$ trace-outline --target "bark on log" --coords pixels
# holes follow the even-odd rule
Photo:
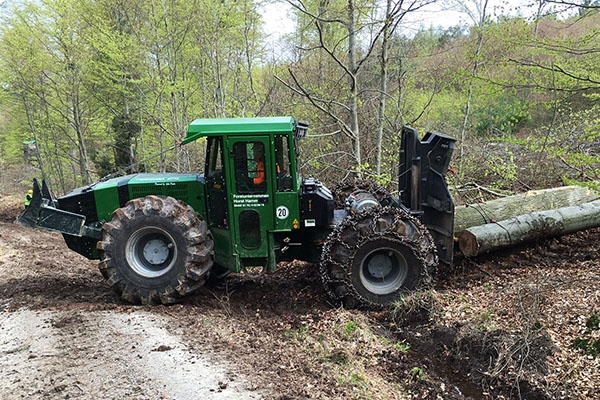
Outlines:
[[[600,199],[600,193],[588,189],[576,186],[565,186],[556,188],[532,191],[516,195],[467,206],[457,206],[455,212],[454,236],[458,237],[466,228],[487,224],[493,221],[507,220],[516,216],[534,212],[555,209],[563,207],[578,205]]]
[[[600,226],[600,200],[579,205],[521,215],[507,220],[469,228],[463,231],[459,238],[459,249],[467,256],[475,256],[490,251],[517,244],[555,236],[558,236],[582,230]]]

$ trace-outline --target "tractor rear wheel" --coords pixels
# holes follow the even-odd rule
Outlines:
[[[171,197],[148,196],[129,201],[126,205],[113,213],[110,221],[103,225],[102,240],[97,244],[101,261],[99,265],[100,271],[115,291],[125,300],[137,304],[173,303],[200,288],[206,280],[212,267],[214,257],[213,240],[205,222],[200,219],[191,207]]]
[[[402,210],[391,207],[364,210],[346,218],[332,232],[323,248],[320,266],[321,277],[330,296],[336,303],[342,303],[347,309],[363,306],[379,308],[386,306],[399,299],[405,294],[431,285],[433,268],[438,263],[434,241],[428,231],[418,220]]]

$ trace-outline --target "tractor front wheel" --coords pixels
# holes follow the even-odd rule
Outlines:
[[[379,308],[386,306],[410,292],[426,287],[432,283],[432,271],[437,262],[435,245],[431,236],[425,227],[415,218],[403,211],[392,207],[368,209],[347,217],[334,229],[323,248],[320,266],[321,277],[330,296],[336,303],[341,303],[348,308],[364,306]]]
[[[101,272],[115,291],[124,299],[132,303],[140,304],[173,303],[200,288],[206,280],[214,263],[213,240],[204,221],[199,218],[191,207],[182,203],[171,197],[149,196],[132,200],[112,214],[111,220],[103,225],[102,240],[98,245],[101,261],[99,267]]]

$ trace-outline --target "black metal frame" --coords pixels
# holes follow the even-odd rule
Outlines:
[[[438,133],[429,132],[419,141],[416,129],[404,127],[402,131],[400,153],[399,176],[399,191],[401,204],[410,212],[420,218],[434,238],[440,261],[448,265],[452,264],[454,243],[453,238],[454,214],[454,203],[446,182],[445,178],[456,142],[454,138]]]

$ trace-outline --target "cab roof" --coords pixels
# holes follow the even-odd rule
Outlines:
[[[186,137],[181,144],[186,144],[195,140],[201,137],[212,136],[219,136],[227,134],[242,135],[251,135],[275,133],[290,133],[294,132],[295,126],[295,121],[293,117],[258,117],[254,118],[197,119],[189,124]]]

